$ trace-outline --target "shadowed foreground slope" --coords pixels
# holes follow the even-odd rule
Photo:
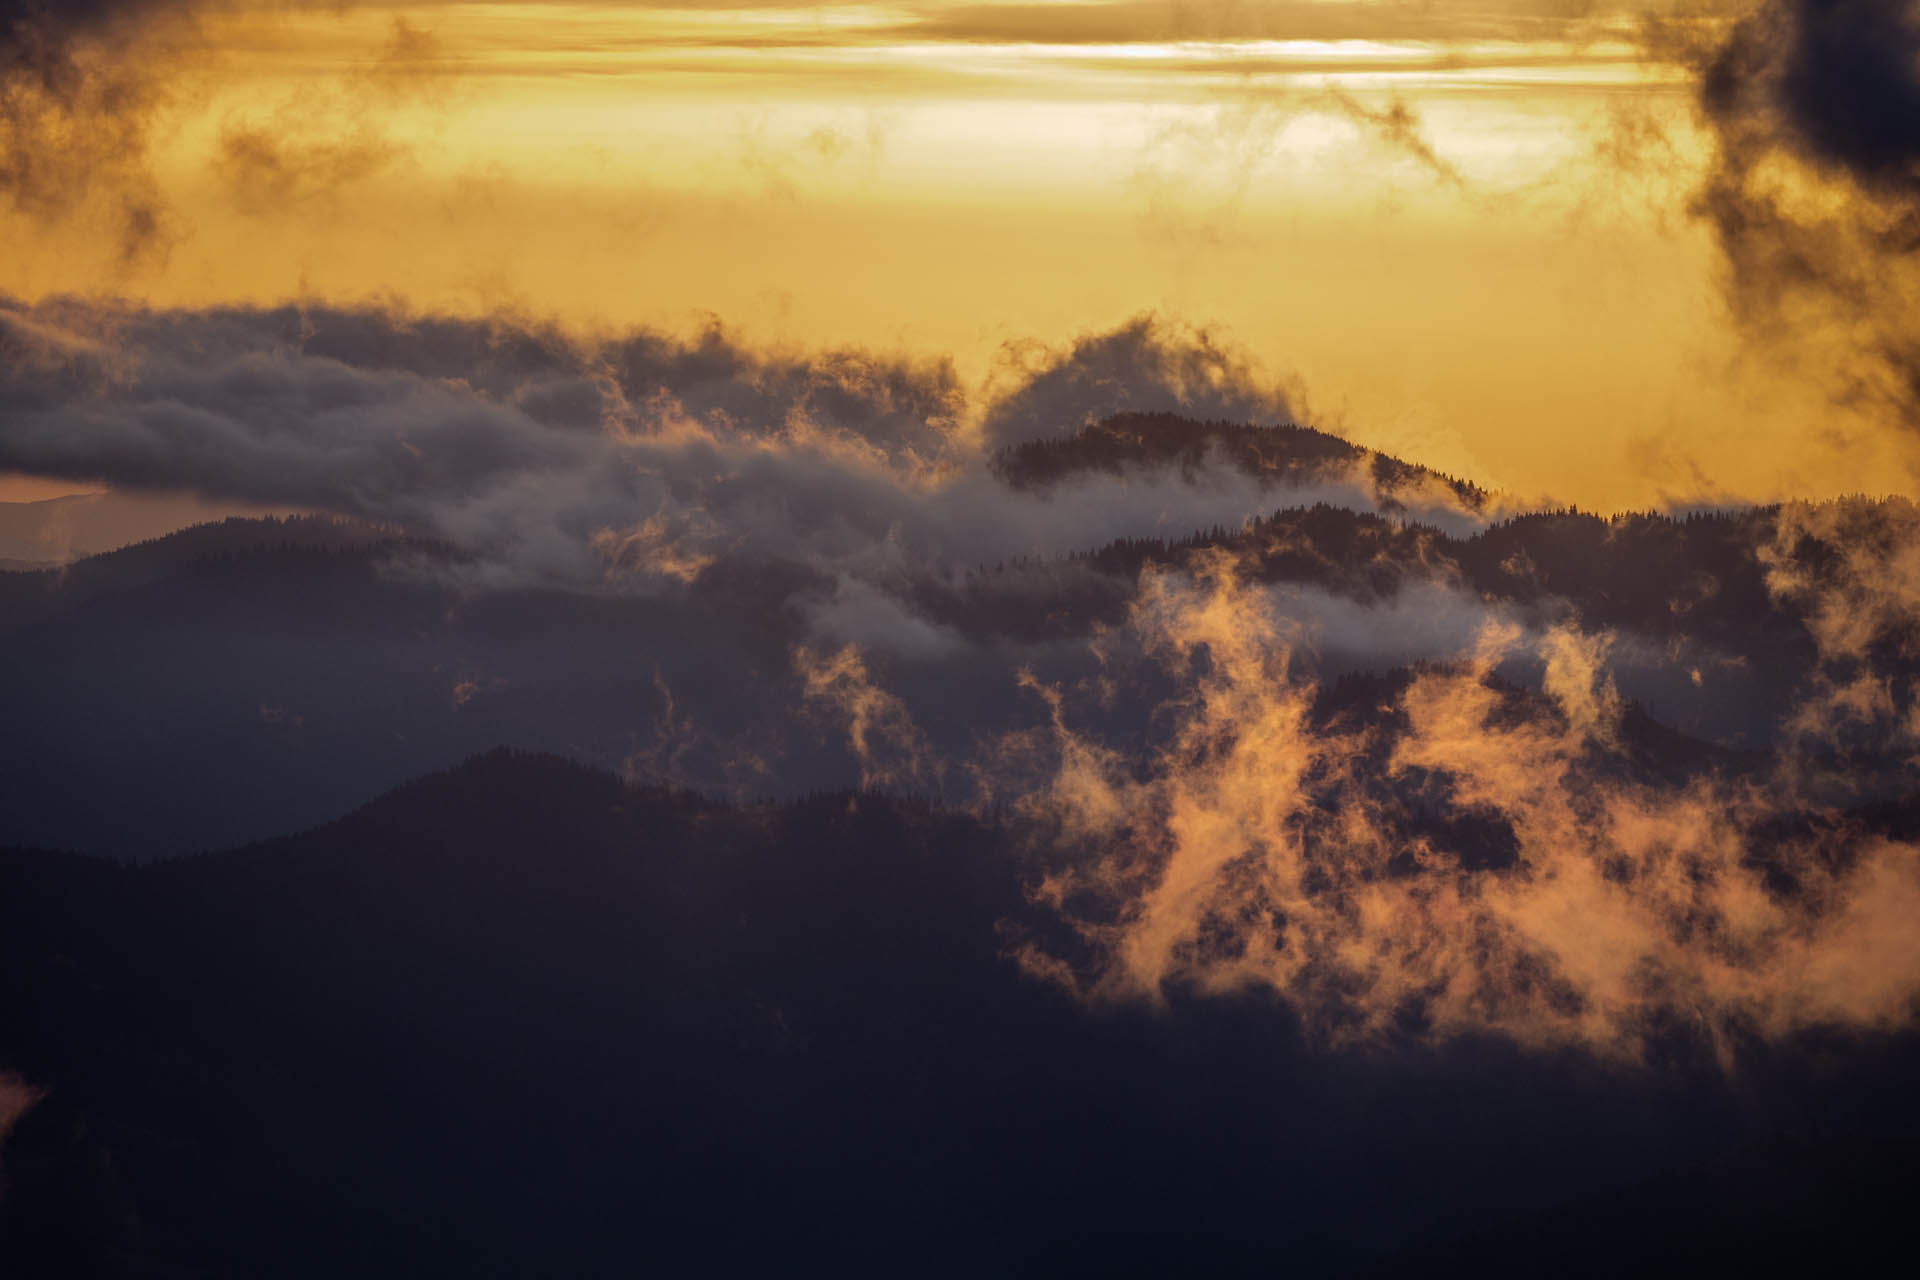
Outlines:
[[[1914,1133],[1912,1044],[1839,1040],[1755,1049],[1736,1081],[1685,1057],[1650,1071],[1472,1041],[1337,1051],[1309,1044],[1274,1001],[1173,997],[1166,1008],[1085,1008],[1021,973],[1003,954],[1012,939],[1048,927],[1026,903],[1016,841],[979,821],[873,796],[836,794],[780,808],[729,809],[542,757],[497,753],[397,790],[331,827],[238,851],[134,867],[24,850],[0,857],[0,1061],[44,1093],[4,1149],[4,1242],[13,1275],[674,1274],[827,1270],[871,1274],[1106,1274],[1249,1266],[1290,1274],[1336,1274],[1409,1242],[1491,1225],[1789,1131],[1839,1152],[1870,1151]],[[1871,1241],[1835,1240],[1836,1259]]]

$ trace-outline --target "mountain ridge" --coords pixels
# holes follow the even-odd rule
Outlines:
[[[1430,1046],[1415,1038],[1356,1051],[1309,1044],[1282,1004],[1172,989],[1159,1010],[1083,1004],[1020,970],[1012,943],[1046,924],[1030,894],[1032,865],[975,819],[865,793],[822,794],[781,806],[724,807],[538,753],[494,751],[394,790],[311,832],[238,850],[129,868],[95,858],[0,852],[0,1056],[48,1091],[4,1148],[11,1193],[0,1216],[0,1257],[21,1265],[110,1254],[97,1274],[417,1274],[420,1266],[624,1275],[639,1257],[674,1271],[733,1274],[832,1263],[843,1273],[896,1274],[905,1256],[921,1274],[1149,1274],[1183,1260],[1336,1275],[1424,1240],[1458,1238],[1612,1193],[1746,1149],[1783,1119],[1837,1150],[1908,1125],[1914,1040],[1750,1047],[1749,1083],[1732,1091],[1708,1058],[1653,1074],[1472,1039]],[[1377,1153],[1392,1149],[1396,1183],[1383,1189]],[[1741,1230],[1764,1220],[1720,1197]],[[754,1225],[739,1227],[739,1195],[751,1190]],[[288,1224],[326,1226],[312,1241],[287,1236]],[[1810,1186],[1853,1185],[1811,1169]],[[1817,1066],[1820,1089],[1793,1083]]]

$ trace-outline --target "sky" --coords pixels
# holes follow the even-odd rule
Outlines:
[[[1143,317],[1230,348],[1284,396],[1292,416],[1532,503],[1611,510],[1914,490],[1909,413],[1882,329],[1911,290],[1862,310],[1836,286],[1781,297],[1752,279],[1782,268],[1714,196],[1737,171],[1743,212],[1791,206],[1803,231],[1886,195],[1862,169],[1835,173],[1780,102],[1715,104],[1711,68],[1745,18],[1770,31],[1812,1],[1657,9],[1547,0],[860,4],[246,4],[103,0],[56,8],[10,0],[0,178],[0,293],[28,307],[65,299],[194,312],[289,303],[540,324],[590,340],[638,327],[686,336],[721,324],[737,343],[788,351],[853,348],[941,362],[983,403],[1045,352]],[[0,478],[0,500],[24,501],[98,487],[86,476]],[[1852,9],[1912,29],[1900,2],[1852,0]]]
[[[15,605],[16,769],[56,825],[13,829],[23,844],[122,846],[63,783],[99,770],[180,796],[181,824],[230,816],[152,761],[253,796],[242,827],[162,831],[152,853],[264,837],[501,740],[559,748],[626,773],[748,798],[850,784],[1026,809],[1094,852],[1051,884],[1056,907],[1111,946],[1068,986],[1149,999],[1170,985],[1269,986],[1339,1005],[1350,973],[1374,983],[1365,1025],[1385,1035],[1405,1001],[1441,989],[1433,1025],[1615,1047],[1671,1008],[1710,1009],[1716,1027],[1905,1024],[1920,986],[1920,847],[1864,826],[1847,856],[1779,824],[1912,797],[1920,749],[1920,508],[1835,498],[1915,493],[1920,425],[1920,0],[1713,0],[1626,9],[1570,2],[944,5],[236,5],[217,0],[0,0],[0,499],[0,555]],[[387,548],[313,649],[298,628],[167,604],[145,630],[83,607],[115,566],[65,573],[79,556],[227,512],[329,514],[297,536]],[[1407,832],[1399,791],[1445,773],[1463,812],[1503,815],[1516,874],[1463,864]],[[1390,666],[1406,679],[1357,724],[1320,717],[1319,692]],[[1634,754],[1666,730],[1698,736],[1685,776],[1645,781]],[[1567,519],[1541,508],[1680,513],[1783,501],[1696,521]],[[1295,421],[1433,469],[1405,468],[1308,432],[1239,430]],[[1530,978],[1536,943],[1583,998],[1566,1002]],[[1754,852],[1792,859],[1806,895],[1779,894]],[[328,600],[288,545],[287,598]],[[1247,948],[1213,954],[1217,920],[1241,920]],[[199,557],[220,529],[151,554]],[[1072,913],[1107,894],[1111,929]],[[1538,698],[1516,720],[1503,681]]]

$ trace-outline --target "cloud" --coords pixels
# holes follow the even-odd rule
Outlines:
[[[804,702],[824,707],[842,721],[853,753],[859,764],[861,788],[918,791],[937,787],[943,767],[931,742],[914,722],[903,700],[874,682],[863,658],[853,645],[830,651],[797,648],[793,653],[794,668],[802,680]]]
[[[1260,171],[1302,109],[1294,96],[1263,94],[1211,106],[1198,116],[1177,117],[1152,131],[1129,183],[1144,201],[1141,224],[1143,234],[1181,248],[1197,249],[1217,246],[1243,236],[1240,219]]]
[[[192,107],[205,85],[198,76],[213,53],[199,19],[228,6],[221,0],[87,0],[74,4],[44,0],[8,0],[0,6],[0,206],[44,230],[76,224],[94,228],[116,248],[115,265],[122,273],[155,264],[192,232],[156,178],[150,154],[156,131],[177,121],[176,109]],[[447,64],[433,34],[395,16],[384,44],[340,78],[302,83],[277,104],[232,114],[222,123],[209,160],[216,181],[240,211],[252,215],[286,212],[355,186],[406,161],[411,148],[391,136],[382,114],[399,105],[444,103],[448,92]]]
[[[16,1074],[9,1072],[0,1072],[0,1216],[4,1216],[7,1185],[5,1165],[5,1149],[7,1140],[20,1118],[45,1096],[43,1091],[34,1088]]]
[[[956,629],[918,615],[907,602],[858,577],[844,576],[836,583],[832,597],[814,604],[808,610],[810,625],[815,634],[825,639],[918,659],[934,659],[964,651],[967,642]]]
[[[388,119],[395,108],[448,105],[453,66],[433,33],[395,15],[380,49],[336,78],[301,82],[274,104],[232,113],[222,124],[211,158],[212,173],[238,211],[251,216],[278,215],[316,206],[323,215],[337,213],[335,197],[411,163],[415,147],[394,137]]]
[[[43,1095],[28,1085],[18,1076],[12,1073],[0,1073],[0,1145],[4,1144],[6,1138],[21,1116]]]
[[[220,134],[213,166],[236,206],[247,214],[275,213],[334,193],[381,173],[406,155],[406,151],[364,121],[346,133],[304,138],[293,130],[294,111],[282,111],[271,124],[231,121]]]
[[[1798,611],[1818,652],[1818,663],[1787,728],[1822,743],[1914,753],[1920,746],[1920,702],[1908,673],[1920,658],[1920,510],[1907,500],[1870,501],[1854,499],[1819,505],[1792,503],[1780,508],[1770,541],[1757,548],[1771,594]]]
[[[1062,349],[1035,343],[1012,343],[1003,348],[1001,376],[1015,383],[987,411],[983,425],[987,442],[996,447],[1031,439],[1065,436],[1116,412],[1170,411],[1201,419],[1220,419],[1245,423],[1280,423],[1294,420],[1288,393],[1262,370],[1256,358],[1220,334],[1144,314],[1110,332],[1084,335]]]
[[[1286,620],[1295,635],[1295,664],[1331,665],[1334,669],[1387,669],[1469,653],[1488,625],[1528,626],[1526,612],[1514,606],[1483,600],[1478,594],[1441,580],[1415,580],[1384,599],[1364,602],[1319,588],[1280,584],[1264,589],[1264,609],[1273,618]]]
[[[1706,65],[1702,82],[1703,103],[1739,162],[1751,162],[1755,151],[1781,147],[1871,191],[1912,199],[1920,189],[1920,11],[1908,0],[1767,0],[1739,19]]]
[[[1157,1000],[1174,991],[1273,991],[1334,1042],[1491,1035],[1634,1058],[1671,1036],[1728,1061],[1742,1041],[1820,1026],[1903,1026],[1920,991],[1920,958],[1897,925],[1920,877],[1920,851],[1856,813],[1814,765],[1864,719],[1904,726],[1918,524],[1898,503],[1782,510],[1757,552],[1772,598],[1806,621],[1822,667],[1787,720],[1798,741],[1776,766],[1728,767],[1704,745],[1679,769],[1621,695],[1619,670],[1648,647],[1557,609],[1484,598],[1438,557],[1388,589],[1345,593],[1250,579],[1264,548],[1209,549],[1108,582],[1121,606],[1066,640],[986,638],[924,604],[933,587],[964,594],[978,565],[1083,550],[1119,536],[1184,535],[1317,494],[1370,510],[1384,505],[1375,459],[1279,489],[1212,449],[1170,465],[1075,471],[1045,485],[1015,488],[990,465],[996,442],[1057,434],[1110,408],[1169,405],[1207,416],[1287,416],[1293,402],[1250,356],[1207,334],[1147,316],[1067,344],[1018,349],[984,394],[969,394],[947,362],[907,354],[758,348],[723,329],[582,336],[535,323],[317,307],[161,312],[61,299],[0,305],[0,468],[369,516],[451,542],[464,587],[555,585],[622,598],[663,637],[619,658],[652,663],[662,715],[621,747],[636,773],[766,788],[807,769],[855,769],[861,785],[938,794],[965,778],[1040,834],[1038,900],[1066,923],[1076,945],[1021,943],[1029,967],[1096,1000]],[[480,719],[537,684],[491,656],[437,674],[436,712]],[[735,631],[766,641],[779,672],[713,680],[706,650]],[[1628,541],[1624,522],[1583,541],[1523,543],[1572,561]],[[807,728],[848,755],[844,767],[793,749]],[[1037,603],[1049,592],[1093,570],[1047,562]]]
[[[1699,106],[1715,147],[1712,166],[1696,200],[1696,210],[1714,230],[1723,257],[1729,298],[1748,330],[1835,379],[1837,395],[1909,430],[1920,427],[1920,210],[1920,7],[1907,0],[1761,0],[1709,38],[1682,28],[1655,26],[1667,55],[1689,62],[1698,72]]]
[[[1496,0],[1464,13],[1403,4],[1287,2],[1251,5],[1229,1],[1171,4],[1148,0],[1106,0],[1098,3],[962,4],[938,6],[898,30],[911,37],[986,42],[1081,44],[1187,41],[1440,41],[1529,40],[1563,38],[1578,31],[1592,6],[1521,0]]]
[[[0,202],[31,219],[46,223],[88,214],[108,219],[121,262],[128,265],[164,249],[169,213],[146,163],[149,126],[167,96],[161,69],[171,55],[169,46],[188,33],[194,5],[181,0],[82,0],[73,4],[23,0],[0,2]]]
[[[1057,762],[1050,781],[1024,803],[1042,843],[1059,849],[1035,895],[1075,929],[1079,951],[1029,942],[1022,953],[1032,970],[1096,1000],[1159,1000],[1175,989],[1214,993],[1264,988],[1291,1002],[1320,1037],[1343,1043],[1495,1033],[1536,1047],[1576,1045],[1609,1056],[1637,1058],[1674,1039],[1730,1064],[1743,1040],[1827,1024],[1876,1029],[1907,1024],[1920,1000],[1920,950],[1889,919],[1920,894],[1920,849],[1834,819],[1801,837],[1768,820],[1813,804],[1784,774],[1757,780],[1703,773],[1656,777],[1629,768],[1629,735],[1602,663],[1608,637],[1563,627],[1532,634],[1493,618],[1457,662],[1425,668],[1349,713],[1324,714],[1297,665],[1304,629],[1281,616],[1220,557],[1193,576],[1148,573],[1127,624],[1176,681],[1169,740],[1139,761],[1075,730],[1050,701]],[[1500,661],[1528,649],[1546,666],[1545,697],[1522,695],[1493,676]]]
[[[1370,107],[1346,91],[1330,85],[1321,97],[1333,112],[1359,126],[1388,148],[1404,153],[1425,169],[1437,180],[1457,188],[1464,187],[1465,181],[1457,168],[1436,153],[1423,131],[1421,119],[1404,100],[1394,95],[1384,107]]]
[[[716,324],[687,338],[640,330],[589,341],[537,325],[314,307],[166,312],[57,299],[33,306],[0,303],[1,397],[0,467],[37,475],[96,479],[123,490],[192,492],[209,499],[329,511],[403,525],[462,548],[479,582],[541,581],[604,586],[691,579],[721,554],[801,560],[829,577],[882,583],[1026,556],[1062,555],[1124,536],[1179,536],[1217,524],[1232,527],[1278,503],[1273,486],[1214,456],[1184,467],[1091,474],[1040,492],[1016,492],[994,475],[982,443],[1071,428],[1122,405],[1163,405],[1211,415],[1284,416],[1287,404],[1246,355],[1211,336],[1145,317],[1060,350],[1025,348],[1025,380],[970,398],[947,360],[849,349],[803,352],[751,348]],[[1326,476],[1314,495],[1373,505],[1373,487]],[[878,616],[842,599],[832,617]]]

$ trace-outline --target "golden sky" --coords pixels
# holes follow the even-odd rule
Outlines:
[[[685,330],[714,315],[751,341],[811,347],[846,343],[946,355],[977,385],[1010,341],[1061,342],[1148,311],[1226,334],[1292,387],[1312,422],[1521,496],[1607,507],[1909,488],[1904,443],[1831,400],[1817,367],[1759,354],[1729,320],[1714,241],[1689,211],[1704,149],[1686,76],[1655,60],[1627,15],[1542,3],[1406,5],[1359,0],[1202,4],[1122,2],[1050,4],[712,5],[485,4],[213,7],[176,19],[164,4],[140,37],[154,66],[142,172],[163,211],[153,245],[129,257],[101,188],[54,217],[18,205],[0,217],[0,290],[30,300],[73,291],[186,307],[302,298],[471,314],[503,309],[589,332],[637,323]]]
[[[104,476],[141,492],[59,504],[26,546],[36,564],[210,517],[218,503],[343,512],[462,551],[443,570],[462,592],[537,584],[632,591],[635,646],[688,644],[672,619],[771,641],[776,676],[692,651],[639,686],[640,646],[602,688],[625,769],[672,770],[696,748],[717,761],[697,785],[762,788],[810,746],[739,711],[739,730],[692,727],[738,694],[841,717],[863,788],[939,789],[959,774],[1050,810],[1102,859],[1043,895],[1122,894],[1081,936],[1118,940],[1095,989],[1148,998],[1189,977],[1216,991],[1256,982],[1334,1005],[1373,991],[1363,1025],[1383,1034],[1419,998],[1439,1029],[1502,1030],[1527,1043],[1626,1044],[1669,973],[1678,1009],[1772,1032],[1907,1020],[1919,979],[1915,848],[1884,838],[1855,862],[1810,838],[1788,864],[1755,861],[1753,835],[1828,809],[1862,741],[1861,803],[1909,783],[1920,727],[1907,667],[1920,603],[1920,518],[1911,504],[1798,506],[1702,538],[1757,537],[1744,580],[1704,558],[1614,628],[1572,614],[1520,542],[1496,562],[1527,594],[1496,595],[1424,532],[1406,539],[1431,580],[1385,589],[1241,578],[1228,529],[1279,504],[1339,501],[1461,531],[1545,503],[1618,510],[1914,490],[1920,411],[1920,0],[1874,0],[1855,12],[1797,0],[1676,0],[1663,20],[1574,0],[1085,0],[1073,3],[237,5],[216,0],[76,0],[73,20],[28,0],[1,1],[0,69],[0,457],[43,478],[0,476],[0,499],[57,498]],[[1031,485],[986,464],[985,445],[1063,435],[1153,379],[1185,409],[1297,417],[1497,491],[1491,504],[1424,475],[1397,490],[1362,456],[1287,489],[1205,462]],[[1476,879],[1367,801],[1354,761],[1385,759],[1386,779],[1454,777],[1462,813],[1506,814],[1523,874]],[[990,615],[1083,608],[1057,556],[1212,529],[1176,573],[1144,562],[1123,622],[1017,641]],[[1718,764],[1671,789],[1590,765],[1642,747],[1624,726],[1656,699],[1729,745],[1788,744],[1773,778]],[[1317,713],[1316,680],[1388,663],[1427,662],[1397,694],[1405,736]],[[1164,686],[1182,690],[1141,723],[1154,770],[1067,720]],[[510,680],[431,666],[453,712]],[[1559,710],[1515,721],[1503,685],[1519,669]],[[1601,535],[1627,558],[1664,545],[1626,520]],[[1313,535],[1269,525],[1267,556],[1316,554]],[[1197,945],[1219,921],[1251,922],[1241,949]],[[593,342],[636,327],[695,337],[685,344]],[[1086,675],[1034,676],[1086,637]],[[1012,562],[994,594],[948,583]],[[1581,998],[1536,981],[1536,945]],[[618,699],[647,686],[665,705],[633,717]],[[1781,905],[1771,867],[1821,905]],[[276,724],[289,697],[235,703]],[[1030,761],[1060,761],[1039,793]]]

